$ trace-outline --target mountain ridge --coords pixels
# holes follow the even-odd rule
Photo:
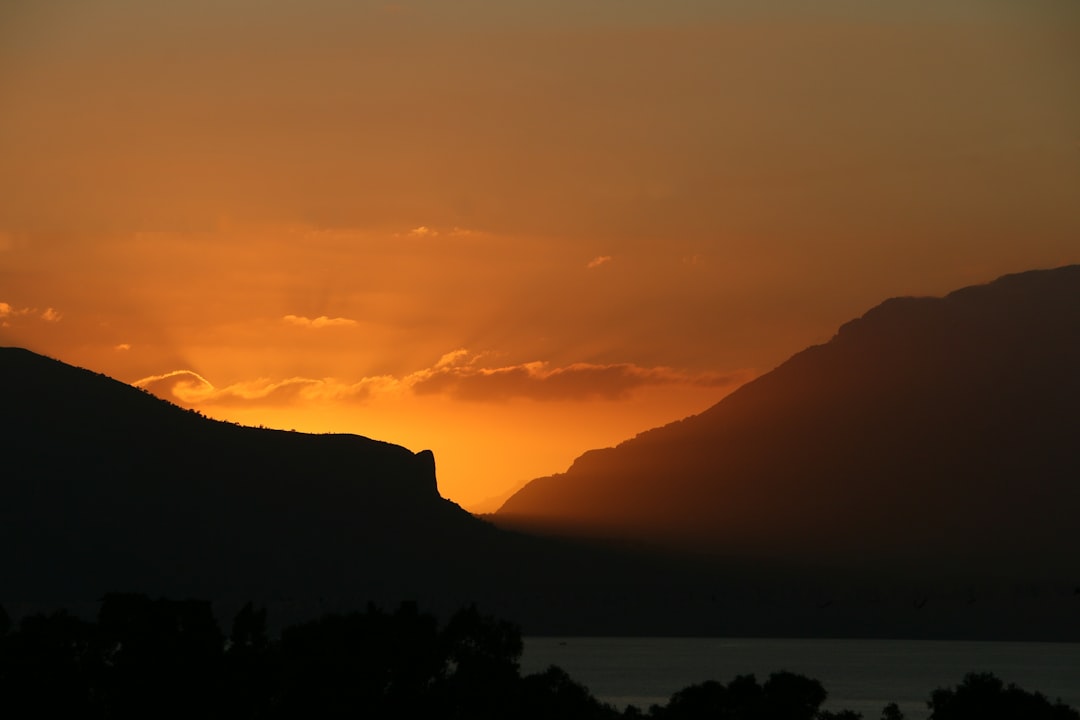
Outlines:
[[[808,347],[699,414],[641,433],[617,446],[583,453],[566,472],[529,482],[493,516],[497,525],[575,533],[588,525],[610,535],[649,538],[767,556],[794,554],[816,562],[838,557],[861,566],[886,561],[954,567],[975,564],[990,571],[1001,557],[1012,572],[1034,563],[1045,573],[1074,573],[1076,545],[1065,533],[1070,512],[1080,511],[1080,492],[1071,478],[1080,471],[1075,415],[1080,403],[1080,265],[1004,276],[988,284],[959,289],[941,298],[893,298],[842,326],[829,342]],[[1021,472],[1040,479],[1040,483],[1019,483]],[[879,537],[892,523],[896,538]]]
[[[268,606],[275,623],[288,624],[327,612],[410,601],[443,616],[468,603],[521,624],[525,634],[768,637],[889,637],[1054,640],[1080,639],[1074,565],[1054,574],[946,564],[943,572],[886,555],[859,567],[813,553],[784,556],[747,542],[685,552],[633,537],[602,539],[530,534],[476,518],[439,495],[432,456],[361,436],[307,434],[245,427],[208,419],[102,375],[19,349],[0,351],[0,433],[5,439],[0,486],[0,601],[14,616],[41,607],[93,608],[103,593],[115,591],[210,599],[227,613],[249,600]],[[666,481],[685,488],[692,451],[715,450],[713,437],[692,417],[624,443],[631,448],[662,449],[671,437],[684,438]],[[792,492],[768,519],[790,524],[816,543],[826,498]],[[747,421],[769,428],[777,399],[755,417],[718,412],[718,421],[738,430]],[[898,517],[872,531],[917,541],[923,526]],[[585,455],[575,473],[605,468],[619,448]],[[733,509],[699,499],[703,529]],[[1050,511],[1072,521],[1072,505],[1060,503]],[[822,352],[815,349],[798,362],[819,364]],[[1065,353],[1057,364],[1072,371],[1075,356]],[[1070,543],[1062,548],[1065,559],[1076,556]]]
[[[702,593],[713,589],[715,564],[612,544],[572,542],[501,530],[438,495],[433,455],[360,436],[318,435],[240,426],[204,417],[103,375],[18,348],[0,348],[0,435],[5,439],[0,486],[0,604],[15,616],[61,608],[91,616],[102,595],[113,592],[206,599],[232,613],[249,600],[268,607],[277,626],[310,619],[328,611],[414,603],[444,617],[470,603],[512,620],[533,634],[712,634],[720,627]],[[756,633],[774,623],[770,612],[723,623],[725,634]],[[723,569],[751,579],[757,575],[729,564]],[[672,610],[672,592],[679,598],[680,611]]]

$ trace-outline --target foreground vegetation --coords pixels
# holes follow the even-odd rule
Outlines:
[[[275,639],[268,635],[266,612],[248,604],[235,617],[228,637],[221,631],[208,602],[155,599],[136,594],[108,594],[94,623],[62,612],[26,616],[14,627],[0,607],[0,716],[7,718],[52,717],[85,718],[325,718],[598,719],[621,718],[757,720],[859,720],[857,712],[821,710],[827,694],[820,682],[790,672],[775,673],[762,683],[751,675],[693,685],[674,694],[666,705],[620,710],[602,703],[558,666],[522,677],[519,662],[523,647],[520,632],[514,624],[482,614],[474,607],[462,608],[444,623],[406,603],[391,613],[371,605],[365,612],[329,615],[287,628]],[[972,674],[957,687],[933,690],[928,703],[934,720],[1080,720],[1078,711],[1001,681],[994,676]],[[904,717],[894,703],[883,709],[882,720],[900,720]]]

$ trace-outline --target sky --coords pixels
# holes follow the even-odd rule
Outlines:
[[[132,383],[212,417],[282,429],[355,433],[435,453],[441,494],[477,511],[535,477],[564,471],[579,454],[700,411],[889,296],[941,294],[1008,273],[1080,262],[1080,4],[1070,0],[663,0],[430,0],[391,2],[328,0],[0,0],[0,345],[19,346]]]

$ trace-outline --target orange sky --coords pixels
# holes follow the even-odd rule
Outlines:
[[[706,408],[748,377],[764,372],[891,294],[938,294],[1008,272],[1080,262],[1080,7],[1064,0],[946,0],[936,3],[669,0],[342,2],[8,0],[0,5],[0,344],[25,347],[132,382],[216,417],[297,430],[354,432],[436,453],[442,494],[469,507],[540,475],[564,470],[576,455]]]

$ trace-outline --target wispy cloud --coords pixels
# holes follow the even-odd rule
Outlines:
[[[358,324],[356,320],[340,317],[331,318],[327,316],[321,316],[314,319],[290,314],[283,317],[282,319],[285,323],[297,326],[317,329],[331,327],[343,327],[354,326]]]
[[[441,229],[426,225],[420,225],[410,229],[405,232],[394,233],[394,237],[401,238],[411,238],[422,239],[443,237],[460,238],[467,238],[483,236],[483,232],[477,231],[472,229],[455,226],[449,229]]]
[[[114,346],[114,350],[119,352],[123,352],[130,351],[132,346],[128,343],[121,343]]]
[[[63,316],[60,312],[50,306],[41,312],[38,308],[28,307],[16,307],[6,302],[0,302],[0,322],[5,328],[10,326],[10,320],[21,317],[35,316],[46,322],[55,323],[60,321]]]
[[[407,392],[423,395],[442,395],[462,400],[480,402],[503,402],[518,399],[549,401],[625,400],[636,390],[647,386],[678,385],[701,387],[735,387],[752,378],[749,372],[717,373],[694,373],[666,367],[647,367],[629,363],[607,364],[575,363],[563,366],[537,361],[497,367],[485,367],[481,361],[484,356],[460,349],[445,354],[431,367],[400,377],[387,375],[366,377],[353,381],[330,378],[317,379],[298,377],[283,379],[260,378],[217,387],[201,375],[190,370],[178,370],[141,379],[133,384],[168,399],[187,405],[284,405],[307,402],[362,402],[384,395]]]
[[[34,312],[31,308],[16,308],[6,302],[0,302],[0,318],[16,317]]]
[[[189,370],[177,370],[146,377],[132,383],[136,387],[143,388],[160,396],[180,400],[184,402],[199,402],[212,395],[215,389],[211,383],[199,374]]]
[[[537,400],[554,400],[625,399],[636,389],[647,386],[677,384],[710,387],[736,386],[749,379],[750,373],[693,373],[666,367],[646,367],[629,363],[607,364],[576,363],[559,367],[543,361],[537,361],[501,367],[483,367],[467,351],[459,350],[446,355],[431,369],[416,372],[404,379],[405,384],[418,394],[445,394],[459,399],[478,401],[503,401],[518,398]]]
[[[593,269],[612,261],[612,256],[605,255],[595,257],[587,263],[586,267],[589,269]]]
[[[466,349],[458,349],[453,351],[443,354],[433,368],[437,370],[444,368],[451,367],[464,363],[472,363],[478,358]]]
[[[302,402],[333,401],[356,401],[366,399],[376,392],[387,392],[400,384],[394,378],[386,376],[367,377],[355,382],[345,382],[332,378],[317,379],[296,377],[279,380],[264,378],[238,382],[218,388],[204,377],[190,370],[177,370],[141,379],[131,384],[144,388],[157,395],[187,405],[287,405]]]

